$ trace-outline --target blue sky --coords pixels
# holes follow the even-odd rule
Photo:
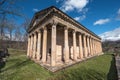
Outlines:
[[[53,5],[60,9],[73,18],[92,31],[98,35],[102,38],[104,39],[108,39],[115,40],[120,39],[120,0],[23,0],[23,2],[20,2],[19,5],[22,6],[23,10],[22,9],[23,13],[27,15],[27,17],[32,18],[35,12],[36,12],[43,9]],[[21,23],[22,21],[22,19],[19,19],[18,22]]]

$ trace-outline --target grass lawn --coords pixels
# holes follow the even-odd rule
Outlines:
[[[113,56],[110,54],[105,54],[101,56],[96,57],[91,59],[75,65],[71,67],[65,69],[61,71],[54,73],[48,71],[40,66],[41,65],[36,64],[32,61],[28,59],[27,59],[25,51],[16,50],[12,49],[9,49],[10,56],[7,60],[5,67],[4,66],[1,70],[3,71],[0,73],[0,80],[117,80],[117,76],[116,72],[115,63]]]

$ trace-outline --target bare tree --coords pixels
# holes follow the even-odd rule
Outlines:
[[[25,17],[25,19],[22,25],[23,27],[24,32],[23,36],[24,44],[25,42],[25,47],[27,47],[27,44],[28,36],[27,32],[31,19],[27,17]]]
[[[18,41],[17,42],[19,47],[20,45],[20,41],[25,41],[26,44],[24,46],[27,44],[27,31],[30,21],[30,19],[25,17],[25,16],[22,12],[21,10],[23,9],[16,4],[20,2],[18,1],[25,1],[23,0],[0,0],[0,41],[1,42],[0,45],[1,46],[3,39],[3,37],[4,37],[5,37],[6,31],[8,32],[10,36],[9,35],[10,40]],[[17,16],[18,18],[18,16],[21,17],[25,19],[24,23],[20,26],[20,25],[18,26],[13,19],[12,21],[11,18],[14,19],[12,18]],[[23,26],[22,28],[21,30],[21,26]],[[7,41],[10,42],[11,45],[11,41]],[[23,32],[21,31],[24,30]],[[3,36],[2,38],[1,36]]]
[[[22,16],[22,14],[20,12],[20,7],[19,7],[15,4],[20,0],[1,0],[0,3],[0,14],[7,14],[11,15],[9,14],[13,15]]]
[[[22,9],[15,4],[20,0],[0,0],[0,20],[1,18],[0,23],[2,23],[0,26],[0,36],[3,36],[4,32],[4,27],[7,26],[5,21],[11,16],[22,16],[24,15],[20,12],[21,10]],[[9,17],[8,18],[8,16],[9,16]]]
[[[25,18],[25,19],[22,25],[25,32],[27,35],[27,31],[30,24],[31,19],[29,18]]]
[[[0,45],[1,43],[0,47],[2,44],[3,37],[5,37],[5,31],[4,31],[7,26],[8,28],[9,33],[10,31],[10,38],[12,38],[13,24],[12,22],[12,24],[10,23],[9,27],[8,24],[6,21],[11,17],[16,17],[17,16],[22,17],[23,15],[21,11],[23,9],[16,4],[20,1],[22,0],[0,0]]]
[[[2,39],[4,35],[4,29],[6,26],[6,24],[7,20],[5,15],[4,14],[1,18],[0,16],[0,37],[1,35],[0,39]]]
[[[27,30],[29,26],[31,19],[27,17],[25,17],[25,19],[23,23],[23,27],[27,34]]]
[[[11,41],[12,40],[12,36],[13,32],[16,28],[16,25],[14,20],[9,21],[11,20],[7,21],[7,30],[9,34],[10,40]]]
[[[20,42],[21,42],[23,38],[22,39],[23,35],[21,31],[21,29],[18,25],[15,30],[15,34],[14,32],[15,36],[14,34],[14,40],[17,41],[17,48],[21,47],[20,46]]]
[[[3,5],[4,4],[6,0],[1,0],[0,3],[0,5]]]
[[[16,29],[15,31],[14,40],[17,41],[21,41],[22,39],[22,34],[19,29]]]

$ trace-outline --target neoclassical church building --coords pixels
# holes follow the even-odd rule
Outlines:
[[[99,55],[103,54],[102,53],[101,38],[96,35],[96,34],[92,32],[82,25],[66,14],[57,8],[53,6],[35,13],[28,29],[28,35],[29,33],[28,40],[28,45],[27,56],[32,60],[44,67],[53,72],[57,71],[58,70],[72,65],[82,61],[93,57]]]

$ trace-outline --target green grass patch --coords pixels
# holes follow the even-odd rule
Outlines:
[[[26,57],[26,51],[17,50],[13,49],[9,49],[10,55],[10,56],[7,60],[5,67],[1,69],[3,71],[0,74],[0,80],[117,80],[117,76],[116,72],[115,63],[114,57],[110,54],[105,54],[101,56],[96,57],[91,59],[78,64],[74,65],[70,67],[55,73],[50,72],[39,65],[30,60]]]

